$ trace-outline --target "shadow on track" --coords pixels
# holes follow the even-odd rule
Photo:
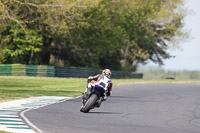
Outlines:
[[[130,99],[130,98],[134,99],[141,98],[139,97],[135,97],[131,96],[133,97],[123,96],[112,96],[108,98],[114,99],[112,98],[122,99]]]
[[[111,112],[90,112],[88,113],[95,114],[121,114],[123,113]]]

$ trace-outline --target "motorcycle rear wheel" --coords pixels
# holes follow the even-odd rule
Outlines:
[[[92,107],[93,107],[96,102],[98,98],[99,97],[95,94],[92,94],[88,100],[87,101],[85,105],[81,108],[81,112],[88,113]]]

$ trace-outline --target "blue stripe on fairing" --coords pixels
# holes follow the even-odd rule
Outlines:
[[[97,85],[95,85],[95,88],[99,88],[103,94],[104,92],[105,94],[105,89],[101,86]]]

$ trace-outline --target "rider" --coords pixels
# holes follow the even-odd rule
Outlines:
[[[95,76],[92,76],[88,77],[88,81],[86,82],[88,82],[87,87],[84,93],[83,94],[83,99],[88,96],[91,92],[91,90],[95,85],[99,85],[102,86],[105,90],[105,94],[103,95],[105,95],[103,100],[105,101],[107,98],[107,96],[110,96],[112,92],[112,83],[110,78],[111,76],[111,71],[108,69],[104,69],[102,72],[102,74],[99,74]],[[90,81],[94,80],[94,82],[92,82]]]

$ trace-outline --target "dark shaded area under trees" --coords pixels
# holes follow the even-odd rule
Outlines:
[[[128,0],[119,1],[111,0],[61,0],[57,1],[51,0],[43,0],[39,1],[27,0],[0,0],[0,63],[15,63],[44,65],[67,66],[98,68],[109,68],[115,70],[127,70],[136,71],[138,63],[145,63],[150,60],[161,65],[163,64],[163,60],[172,57],[166,51],[170,46],[169,44],[175,41],[182,39],[186,37],[186,33],[182,32],[181,29],[183,26],[183,19],[185,15],[185,11],[183,8],[183,0]]]

